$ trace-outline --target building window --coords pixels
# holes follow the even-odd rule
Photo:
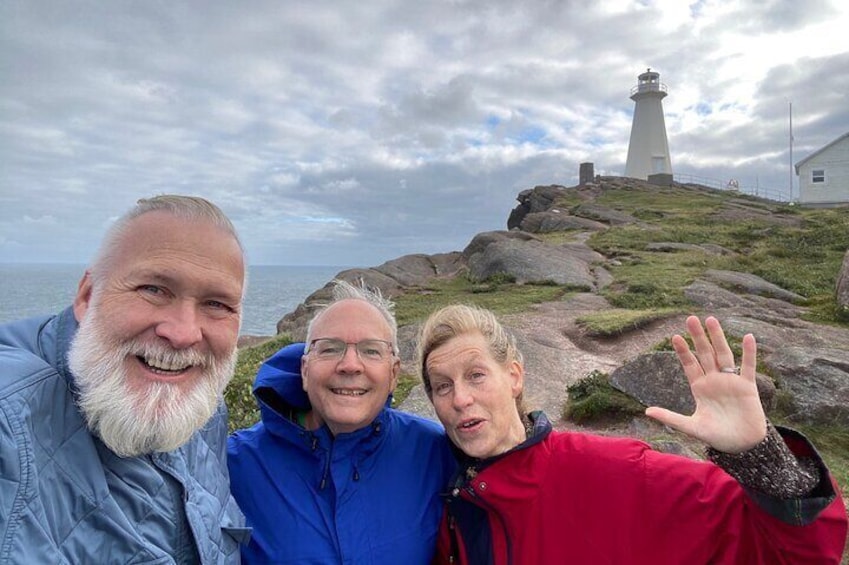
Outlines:
[[[816,169],[812,171],[812,183],[825,183],[825,171],[822,169]]]

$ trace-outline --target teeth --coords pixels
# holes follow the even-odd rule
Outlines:
[[[347,396],[361,396],[365,394],[364,390],[337,389],[336,389],[332,389],[335,394]]]
[[[465,428],[469,428],[473,426],[479,422],[477,421],[471,421],[462,424],[461,427]]]
[[[170,361],[166,360],[160,360],[148,358],[143,358],[143,361],[151,368],[155,370],[167,372],[181,372],[192,366],[188,364],[179,364],[174,360]]]

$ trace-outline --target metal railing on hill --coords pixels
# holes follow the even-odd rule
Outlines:
[[[759,186],[754,187],[741,184],[735,179],[722,180],[694,175],[688,174],[673,174],[673,180],[678,183],[685,184],[696,184],[720,190],[734,191],[739,193],[781,202],[789,202],[792,200],[786,191],[771,189]]]

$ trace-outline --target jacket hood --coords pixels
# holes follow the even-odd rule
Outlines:
[[[257,373],[253,389],[254,395],[260,400],[271,391],[264,391],[261,389],[270,389],[288,405],[299,410],[309,410],[311,406],[307,395],[303,388],[300,367],[305,347],[305,343],[294,343],[281,349],[261,365]]]

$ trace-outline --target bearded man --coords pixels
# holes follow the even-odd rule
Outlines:
[[[0,325],[0,563],[238,563],[240,542],[248,538],[243,516],[230,495],[226,458],[226,411],[221,395],[233,372],[245,279],[244,254],[233,225],[216,205],[197,197],[166,195],[142,200],[114,224],[105,237],[98,254],[80,282],[73,306],[56,315]]]

